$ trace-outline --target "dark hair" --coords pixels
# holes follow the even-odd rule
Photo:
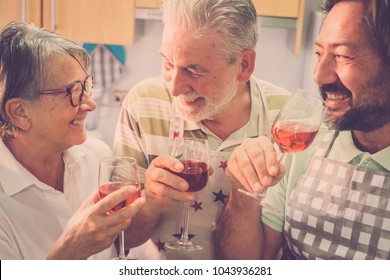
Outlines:
[[[364,19],[370,34],[371,39],[374,46],[378,51],[386,65],[390,66],[390,4],[390,0],[325,0],[323,4],[323,11],[327,14],[332,9],[334,5],[340,2],[349,1],[358,2],[362,2],[364,6]]]
[[[36,100],[44,88],[46,77],[46,69],[49,63],[49,59],[57,55],[67,55],[74,58],[87,70],[90,60],[88,53],[79,45],[59,35],[34,26],[22,21],[15,21],[8,24],[2,31],[0,35],[0,135],[0,139],[8,135],[13,135],[13,131],[18,129],[11,122],[5,111],[5,105],[8,100],[14,98],[19,98],[27,100]]]

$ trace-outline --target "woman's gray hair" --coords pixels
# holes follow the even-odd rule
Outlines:
[[[37,100],[47,81],[47,70],[50,63],[49,59],[57,55],[67,55],[76,59],[85,70],[89,67],[90,60],[89,56],[83,47],[59,35],[34,26],[22,21],[15,21],[8,24],[2,31],[0,35],[0,102],[1,106],[0,111],[0,138],[10,135],[17,129],[10,120],[5,110],[5,105],[7,101],[13,98],[19,98],[27,100]]]
[[[230,64],[234,63],[238,54],[248,48],[255,48],[258,38],[258,27],[256,10],[251,0],[165,0],[162,7],[164,25],[171,24],[185,28],[193,34],[201,36],[213,30],[220,34],[222,39],[222,57]]]

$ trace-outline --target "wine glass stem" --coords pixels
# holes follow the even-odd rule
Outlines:
[[[187,241],[189,240],[188,236],[189,224],[189,205],[188,201],[185,201],[184,204],[184,226],[183,231],[181,237],[181,241]]]
[[[120,231],[122,232],[119,235],[119,259],[126,259],[125,253],[124,238],[124,231]]]
[[[280,153],[280,158],[278,159],[278,163],[280,163],[283,159],[285,155],[284,151],[283,153]]]

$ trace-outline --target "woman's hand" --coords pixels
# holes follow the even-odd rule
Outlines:
[[[85,259],[90,256],[110,247],[120,232],[126,228],[130,223],[134,215],[142,208],[145,203],[145,198],[139,198],[129,205],[111,214],[107,213],[119,203],[123,201],[129,196],[136,191],[135,186],[128,186],[120,189],[108,195],[99,201],[98,192],[93,193],[80,207],[76,213],[72,217],[67,224],[63,233],[55,244],[48,258],[57,259]]]

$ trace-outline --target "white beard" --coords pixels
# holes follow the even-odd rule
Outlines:
[[[230,89],[222,92],[222,95],[213,98],[200,96],[198,93],[194,92],[186,93],[174,98],[174,105],[176,109],[181,115],[185,120],[190,121],[199,122],[205,120],[209,120],[213,119],[217,115],[223,113],[228,107],[230,103],[235,96],[237,92],[237,87],[231,84],[225,87],[225,89]],[[194,106],[187,106],[180,102],[180,100],[191,102],[195,101]]]

